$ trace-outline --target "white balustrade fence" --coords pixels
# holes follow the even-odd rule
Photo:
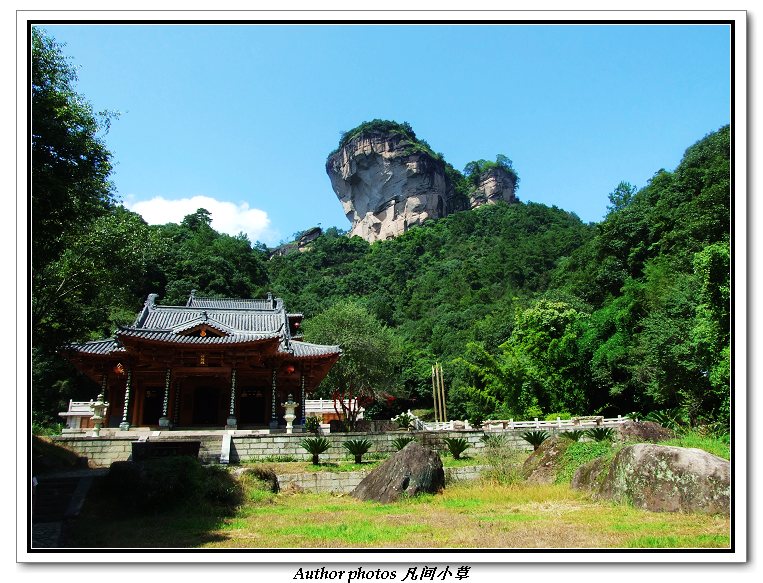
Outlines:
[[[512,419],[506,420],[485,420],[480,427],[485,431],[498,431],[518,429],[536,429],[553,428],[571,430],[598,427],[610,427],[622,424],[630,418],[619,415],[615,418],[606,418],[602,416],[581,416],[566,420],[559,418],[555,420],[540,420],[536,418],[532,420],[516,421]],[[468,421],[427,422],[420,419],[408,409],[407,415],[412,418],[412,428],[416,430],[439,431],[450,431],[460,429],[474,430]]]

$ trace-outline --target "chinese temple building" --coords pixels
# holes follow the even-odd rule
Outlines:
[[[217,299],[196,297],[192,292],[185,306],[156,305],[157,294],[150,294],[132,326],[121,326],[113,338],[69,345],[62,352],[76,368],[98,384],[109,403],[108,426],[126,429],[136,426],[166,428],[275,428],[285,425],[281,404],[291,396],[302,406],[297,411],[297,423],[304,422],[305,399],[323,379],[342,354],[339,346],[317,345],[303,342],[300,330],[302,315],[286,313],[282,299],[268,295],[267,299]]]

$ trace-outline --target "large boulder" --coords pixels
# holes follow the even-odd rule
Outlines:
[[[622,449],[609,464],[598,459],[581,466],[573,476],[572,488],[591,490],[596,497],[622,502],[628,502],[639,508],[655,511],[675,512],[679,511],[715,514],[729,514],[730,492],[729,462],[702,450],[649,444],[636,444]]]
[[[626,441],[648,442],[655,443],[674,438],[675,436],[674,432],[657,423],[649,421],[638,421],[628,420],[619,427],[620,438]]]
[[[525,460],[522,469],[522,475],[530,484],[553,484],[560,466],[560,462],[562,457],[573,441],[555,436],[547,439]]]
[[[412,441],[402,449],[394,454],[365,477],[352,492],[352,496],[361,500],[373,500],[385,503],[394,502],[403,494],[411,496],[421,493],[437,493],[445,486],[445,476],[441,459],[437,453]]]

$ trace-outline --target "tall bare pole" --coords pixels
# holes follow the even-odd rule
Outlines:
[[[433,396],[434,410],[435,418],[435,422],[439,422],[438,390],[436,384],[436,377],[435,366],[432,366],[432,378]]]
[[[441,407],[442,421],[447,423],[446,400],[446,395],[445,391],[443,373],[442,367],[443,366],[439,365],[439,376],[441,395],[440,404],[441,402]]]

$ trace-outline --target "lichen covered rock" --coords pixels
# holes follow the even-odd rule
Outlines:
[[[620,502],[628,502],[639,508],[655,511],[675,512],[679,511],[715,514],[729,514],[730,494],[729,462],[699,449],[643,444],[636,444],[622,449],[609,464],[605,465],[598,459],[580,467],[573,477],[572,484],[574,488],[590,490],[598,497]]]
[[[545,440],[525,461],[522,468],[522,475],[528,483],[535,484],[550,484],[554,483],[557,473],[560,468],[561,459],[566,451],[573,442],[571,440],[560,438],[555,436]]]
[[[385,503],[394,502],[404,494],[410,496],[422,493],[437,493],[445,486],[445,475],[441,459],[437,453],[412,441],[402,449],[394,454],[365,477],[352,492],[352,496],[361,500],[373,500]]]

